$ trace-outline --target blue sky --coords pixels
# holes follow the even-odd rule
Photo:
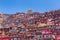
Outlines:
[[[17,12],[25,12],[29,9],[32,9],[33,11],[42,12],[46,12],[47,11],[60,9],[60,0],[0,0],[0,12],[2,12],[8,14],[13,14]]]

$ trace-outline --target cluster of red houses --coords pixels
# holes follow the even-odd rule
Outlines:
[[[60,10],[57,10],[43,13],[36,12],[32,12],[32,10],[28,10],[27,13],[21,13],[19,12],[15,14],[1,14],[0,12],[0,40],[60,40]]]

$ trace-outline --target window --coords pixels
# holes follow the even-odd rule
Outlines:
[[[53,36],[51,35],[44,35],[44,38],[51,38]]]
[[[37,38],[43,38],[43,35],[37,35]]]
[[[16,38],[14,38],[14,40],[19,40]]]

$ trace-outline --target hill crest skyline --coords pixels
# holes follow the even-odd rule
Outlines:
[[[39,13],[43,13],[41,14],[48,12],[48,13],[51,12],[60,11],[60,9],[56,10],[52,10],[44,12],[38,12]],[[22,13],[25,13],[25,15],[28,10],[25,12],[17,12],[12,14]],[[8,13],[0,12],[0,14],[10,14],[12,13]],[[33,14],[35,12],[36,12],[38,11],[33,11],[32,9]]]

